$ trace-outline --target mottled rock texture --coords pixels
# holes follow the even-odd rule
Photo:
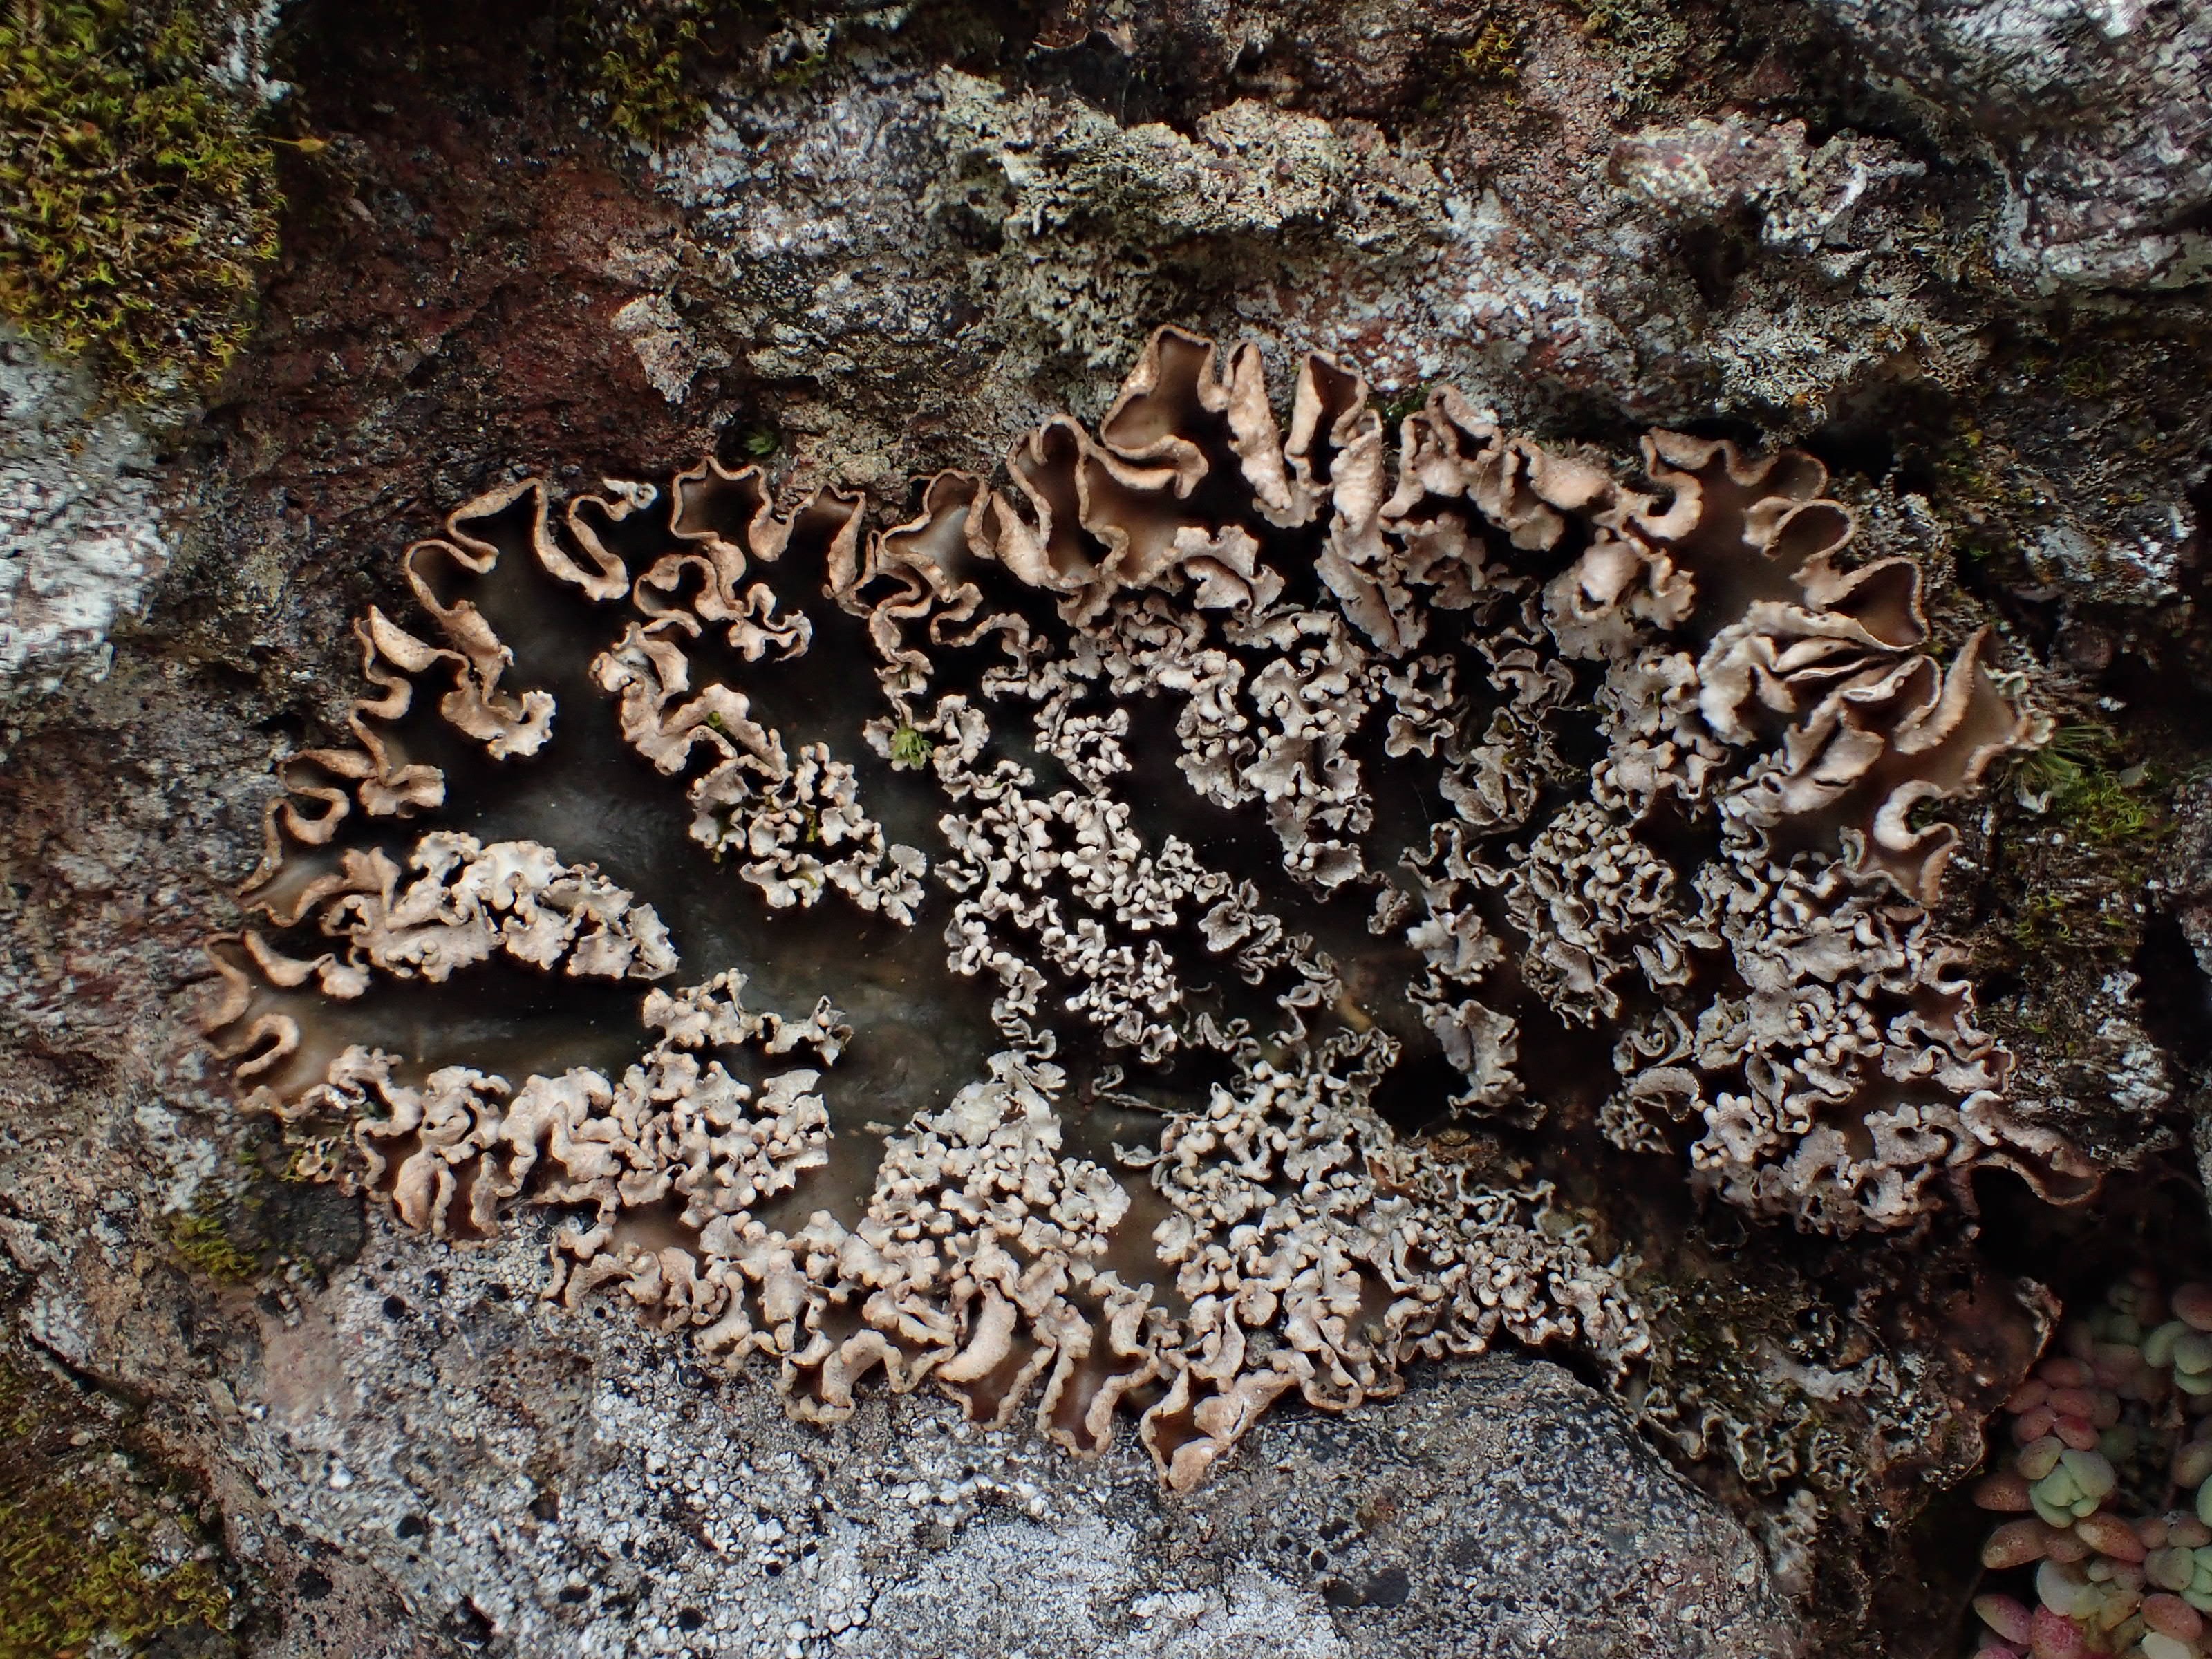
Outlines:
[[[433,1253],[380,1224],[363,1254],[310,1309],[248,1320],[229,1400],[242,1467],[278,1504],[255,1527],[330,1540],[432,1617],[485,1620],[524,1652],[1086,1656],[1497,1654],[1787,1655],[1800,1639],[1750,1537],[1668,1471],[1606,1405],[1555,1367],[1496,1358],[1436,1373],[1389,1407],[1341,1420],[1285,1413],[1257,1432],[1251,1452],[1192,1499],[1164,1504],[1146,1462],[1127,1446],[1086,1467],[1024,1434],[974,1430],[941,1405],[872,1401],[832,1440],[790,1424],[769,1389],[702,1376],[677,1338],[617,1340],[503,1293],[508,1277],[536,1271],[530,1249]],[[313,1607],[279,1653],[327,1652],[346,1625]]]
[[[2204,68],[2212,49],[2212,17],[2201,6],[2131,0],[1943,0],[1900,6],[1869,0],[1819,0],[1819,7],[1868,53],[1877,74],[1942,122],[1985,138],[2007,180],[2000,257],[2039,286],[2101,289],[2182,289],[2212,274],[2212,240],[2205,234],[2203,210],[2212,200],[2212,162],[2201,141],[2212,106]]]
[[[0,697],[53,690],[62,673],[86,656],[100,659],[110,629],[137,608],[171,550],[161,519],[151,447],[139,430],[114,413],[95,414],[98,386],[88,367],[64,369],[13,331],[0,330]]]
[[[1405,9],[1273,0],[845,9],[295,3],[270,16],[269,71],[291,83],[279,161],[289,203],[256,336],[200,410],[127,417],[91,405],[96,363],[58,369],[10,349],[0,522],[10,685],[0,737],[0,1308],[20,1388],[2,1477],[19,1493],[105,1486],[130,1576],[168,1590],[95,1615],[189,1653],[1238,1653],[1938,1654],[1959,1648],[1979,1524],[1960,1524],[1984,1429],[2069,1301],[2142,1255],[2186,1278],[2206,1250],[2188,1107],[2205,1085],[2203,514],[2212,507],[2202,6],[1661,0]],[[1309,348],[1357,357],[1393,421],[1445,380],[1550,446],[1617,455],[1649,424],[1816,453],[1870,552],[1917,562],[1939,651],[1991,625],[2051,738],[1964,814],[1940,923],[1966,941],[1984,1021],[2016,1057],[2012,1107],[2081,1146],[2106,1174],[2097,1200],[2061,1213],[1997,1176],[1900,1241],[1820,1240],[1693,1202],[1684,1182],[1556,1163],[1545,1133],[1449,1127],[1437,1147],[1601,1214],[1656,1331],[1650,1364],[1613,1397],[1513,1357],[1414,1371],[1407,1397],[1338,1419],[1278,1412],[1191,1498],[1166,1501],[1133,1456],[1079,1465],[1026,1436],[962,1435],[943,1405],[873,1401],[829,1434],[787,1424],[764,1380],[695,1381],[672,1339],[534,1306],[542,1237],[471,1251],[398,1233],[329,1190],[285,1179],[288,1149],[239,1106],[198,1036],[206,936],[236,927],[274,757],[340,732],[358,664],[346,623],[371,603],[405,610],[395,555],[456,501],[531,474],[571,495],[702,452],[764,463],[789,490],[844,483],[892,495],[939,465],[983,470],[1053,410],[1097,418],[1119,367],[1158,323],[1255,339],[1278,378]]]

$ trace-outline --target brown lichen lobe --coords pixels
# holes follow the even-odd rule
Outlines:
[[[1618,1366],[1645,1342],[1638,1310],[1543,1185],[1491,1185],[1385,1121],[1386,1081],[1456,1075],[1417,1113],[1591,1114],[1620,1146],[1687,1157],[1696,1181],[1753,1212],[1832,1231],[1907,1224],[1975,1164],[2003,1164],[2054,1196],[2078,1191],[2087,1163],[2003,1109],[2007,1056],[1973,1027],[1971,994],[1927,915],[1954,836],[1914,809],[1966,792],[2023,731],[1971,641],[1946,668],[1929,655],[1917,566],[1849,560],[1852,524],[1812,459],[1654,434],[1643,488],[1504,433],[1446,390],[1390,435],[1352,370],[1310,357],[1279,428],[1254,349],[1158,333],[1096,434],[1060,417],[1015,446],[1006,486],[942,474],[910,522],[866,533],[859,501],[827,492],[780,513],[758,473],[713,465],[551,510],[528,483],[471,502],[404,562],[438,646],[374,612],[357,628],[374,693],[356,706],[353,743],[288,762],[249,906],[265,925],[216,947],[227,990],[213,1029],[258,1101],[316,1136],[310,1166],[385,1192],[409,1224],[465,1238],[525,1202],[568,1214],[553,1249],[558,1295],[616,1290],[720,1359],[772,1355],[796,1413],[835,1421],[874,1372],[896,1391],[932,1382],[994,1423],[1033,1398],[1045,1433],[1089,1451],[1127,1408],[1170,1481],[1188,1486],[1285,1391],[1334,1410],[1395,1389],[1407,1358],[1566,1339]],[[541,983],[666,978],[704,945],[818,1000],[805,1021],[749,1010],[733,960],[684,989],[647,992],[627,1054],[488,1068],[466,1036],[378,1013],[393,986],[526,972]],[[689,871],[570,862],[500,805],[502,779],[599,765],[561,733],[598,720],[620,737],[613,767],[689,791]],[[870,1097],[871,1019],[842,1015],[875,959],[924,1001],[973,979],[990,993],[988,1053],[943,1089]],[[512,686],[518,657],[555,665],[571,623],[593,641],[554,693]],[[1567,1048],[1612,1055],[1602,1087],[1546,1065]],[[921,929],[942,933],[953,979],[914,970]],[[522,607],[498,597],[501,561],[543,590]]]

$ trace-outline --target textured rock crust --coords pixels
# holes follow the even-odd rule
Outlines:
[[[787,1420],[768,1389],[702,1376],[676,1337],[609,1330],[506,1297],[505,1285],[532,1271],[523,1241],[465,1251],[422,1244],[380,1221],[368,1255],[298,1316],[262,1317],[260,1358],[234,1375],[235,1431],[252,1477],[283,1498],[252,1534],[274,1547],[287,1527],[348,1541],[347,1553],[399,1585],[427,1622],[470,1608],[517,1651],[1007,1656],[1022,1651],[1153,1659],[1287,1652],[1322,1659],[1401,1654],[1785,1656],[1800,1650],[1795,1623],[1765,1582],[1755,1545],[1661,1464],[1595,1395],[1554,1367],[1496,1358],[1437,1374],[1397,1400],[1344,1419],[1277,1412],[1258,1432],[1255,1456],[1223,1468],[1196,1499],[1166,1502],[1133,1447],[1079,1465],[1023,1432],[977,1429],[941,1404],[869,1401],[831,1443]],[[280,1652],[306,1655],[343,1638],[342,1596]]]
[[[2201,6],[2131,0],[1937,0],[1899,6],[1878,0],[1820,0],[1820,5],[1908,94],[1936,107],[1937,117],[1985,135],[2007,175],[2004,256],[2025,275],[2049,288],[2177,289],[2212,276],[2212,244],[2200,222],[2212,201],[2212,159],[2193,138],[2212,120],[2204,65],[2212,54],[2212,19]]]
[[[54,689],[62,672],[83,659],[95,665],[111,628],[138,608],[172,550],[152,478],[152,448],[125,417],[92,413],[98,390],[90,373],[54,364],[14,331],[0,328],[0,702]]]

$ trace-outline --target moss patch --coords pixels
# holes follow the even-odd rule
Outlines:
[[[1455,55],[1458,69],[1466,78],[1476,81],[1510,82],[1518,80],[1523,41],[1521,27],[1516,20],[1494,16],[1486,21],[1473,43],[1459,49]]]
[[[781,27],[805,21],[813,9],[807,0],[567,0],[559,16],[562,57],[581,65],[580,90],[602,125],[620,137],[650,145],[665,145],[695,130],[707,116],[708,92],[717,72],[728,72]],[[828,60],[826,32],[822,43],[778,64],[767,76],[772,85],[804,86]]]
[[[2170,791],[2171,780],[2151,761],[2115,766],[2119,741],[2112,728],[2093,721],[2061,726],[2045,746],[2022,757],[2014,772],[2021,787],[2045,803],[2046,811],[2076,837],[2107,851],[2136,848],[2160,838],[2169,821],[2160,798]]]
[[[276,1126],[257,1122],[234,1147],[233,1176],[204,1182],[190,1211],[168,1217],[166,1225],[171,1248],[188,1269],[220,1284],[243,1285],[277,1273],[295,1281],[321,1284],[331,1268],[355,1259],[362,1240],[360,1200],[294,1170],[293,1163],[331,1155],[331,1147],[299,1144]]]
[[[172,1242],[178,1253],[190,1266],[212,1279],[242,1283],[253,1278],[259,1269],[258,1256],[234,1242],[226,1206],[210,1188],[204,1188],[192,1210],[173,1218],[170,1226]]]
[[[2014,799],[2005,805],[2009,815],[2025,797],[2038,811],[2018,815],[2014,837],[2019,855],[2032,872],[2012,908],[2012,943],[2030,960],[2057,947],[2087,945],[2130,955],[2139,940],[2141,917],[2137,898],[2154,854],[2172,828],[2171,797],[2177,781],[2166,768],[2151,760],[2130,760],[2115,731],[2096,721],[2062,725],[2045,746],[2016,759],[2007,770]]]
[[[1379,393],[1370,396],[1369,402],[1388,433],[1395,437],[1400,425],[1407,416],[1419,411],[1425,406],[1431,387],[1425,382],[1388,396]]]
[[[179,1475],[147,1469],[114,1448],[81,1400],[29,1368],[0,1357],[0,1659],[74,1659],[94,1651],[133,1651],[166,1632],[198,1629],[228,1652],[234,1596],[215,1549],[203,1540],[197,1495]]]
[[[582,64],[582,92],[611,131],[644,143],[665,143],[693,129],[703,119],[707,106],[700,74],[705,50],[702,30],[713,9],[704,0],[675,0],[675,3],[649,8],[593,4],[591,0],[572,0],[561,15],[563,54]]]
[[[1983,920],[1965,933],[1974,967],[1989,991],[1980,1007],[1984,1029],[2019,1056],[2027,1074],[2062,1078],[2067,1091],[2089,1101],[2109,1091],[2112,1036],[2106,1029],[2110,1004],[2098,988],[2114,972],[2137,970],[2152,906],[2145,885],[2177,823],[2172,802],[2188,750],[2155,727],[2116,731],[2092,719],[2062,724],[2048,746],[2011,761],[1996,793]],[[2124,1114],[2074,1131],[2115,1137],[2107,1149],[2115,1159],[2140,1154],[2140,1139],[2154,1132],[2149,1120]]]
[[[0,313],[62,353],[99,352],[120,391],[133,395],[191,390],[213,380],[235,356],[250,331],[260,267],[276,253],[279,193],[270,140],[256,133],[248,100],[216,83],[209,68],[228,48],[230,16],[222,5],[174,0],[17,0],[0,14]]]

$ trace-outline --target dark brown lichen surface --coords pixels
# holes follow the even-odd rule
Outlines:
[[[1911,560],[1852,561],[1852,521],[1810,458],[1653,434],[1641,486],[1504,433],[1448,390],[1387,434],[1353,371],[1309,358],[1281,429],[1256,351],[1163,331],[1095,433],[1058,418],[1016,445],[1003,486],[941,474],[910,522],[869,532],[858,501],[827,492],[779,510],[759,473],[708,465],[554,509],[534,483],[481,497],[404,561],[423,624],[371,612],[356,626],[369,682],[348,740],[288,761],[246,932],[217,945],[225,989],[212,1029],[254,1099],[294,1125],[305,1168],[373,1188],[411,1225],[465,1239],[526,1204],[556,1211],[555,1292],[618,1291],[723,1362],[769,1353],[799,1414],[834,1421],[873,1372],[896,1391],[931,1382],[994,1422],[1031,1400],[1048,1434],[1092,1450],[1127,1407],[1170,1481],[1187,1486],[1285,1391],[1334,1409],[1395,1389],[1407,1358],[1559,1339],[1619,1367],[1649,1340],[1623,1276],[1544,1184],[1495,1181],[1407,1132],[1456,1110],[1532,1125],[1574,1097],[1620,1148],[1689,1161],[1693,1182],[1753,1212],[1835,1233],[1911,1224],[1976,1165],[2002,1164],[2053,1196],[2081,1191],[2087,1166],[2003,1106],[2008,1057],[1975,1028],[1970,989],[1928,914],[1955,836],[1929,806],[1969,790],[2024,727],[1990,677],[1985,635],[1938,661]]]

